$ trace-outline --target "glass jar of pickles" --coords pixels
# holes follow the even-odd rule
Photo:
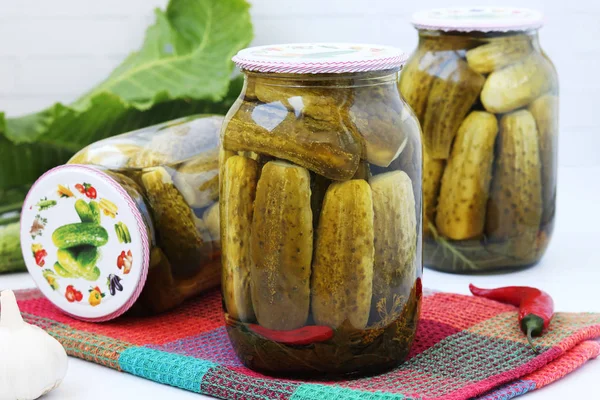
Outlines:
[[[67,164],[49,171],[32,186],[22,211],[21,238],[23,254],[29,271],[42,293],[61,310],[77,318],[90,321],[105,321],[126,313],[145,314],[162,312],[205,290],[219,285],[221,276],[218,203],[218,160],[219,134],[223,118],[218,116],[193,116],[120,135],[97,142],[80,151]]]
[[[405,57],[398,49],[381,46],[324,44],[297,44],[244,49],[234,59],[246,75],[243,92],[226,117],[221,135],[220,172],[220,200],[224,306],[228,334],[240,359],[250,368],[272,374],[329,376],[362,373],[393,367],[406,358],[414,337],[421,298],[421,148],[419,123],[398,92],[398,74]]]
[[[533,10],[492,8],[443,9],[420,12],[412,20],[419,31],[419,46],[402,73],[400,90],[419,118],[423,131],[424,153],[424,264],[432,268],[450,272],[478,272],[526,267],[537,263],[547,247],[553,228],[555,212],[558,132],[558,81],[554,66],[540,47],[537,30],[542,26],[542,16]]]

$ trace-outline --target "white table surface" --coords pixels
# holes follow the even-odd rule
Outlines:
[[[425,270],[423,283],[429,288],[467,294],[469,281],[482,286],[527,285],[536,286],[550,293],[554,298],[557,311],[581,311],[600,312],[600,197],[600,167],[590,168],[562,168],[559,172],[558,216],[555,233],[546,255],[537,266],[524,271],[508,274],[477,276],[454,275]],[[44,399],[50,400],[121,399],[198,399],[207,397],[162,385],[74,358],[69,358],[69,370],[62,385]],[[573,399],[577,398],[586,399],[597,398],[600,388],[600,360],[592,360],[572,374],[544,388],[525,395],[524,399],[533,400]],[[7,275],[0,275],[0,289],[15,289],[33,287],[33,282],[26,273]]]

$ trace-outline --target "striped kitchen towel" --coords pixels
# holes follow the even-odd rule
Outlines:
[[[420,323],[414,345],[407,361],[395,369],[380,375],[332,382],[275,378],[246,369],[237,358],[227,336],[222,315],[220,293],[215,290],[187,303],[173,312],[154,317],[140,318],[123,317],[114,321],[100,324],[81,322],[63,314],[46,300],[38,290],[25,290],[17,293],[21,310],[27,321],[44,329],[60,341],[70,355],[151,380],[223,399],[284,399],[301,400],[324,399],[372,400],[429,399],[510,399],[549,384],[574,370],[600,353],[600,343],[592,340],[600,336],[600,314],[586,313],[557,313],[548,332],[535,340],[541,354],[534,354],[517,325],[517,312],[514,307],[475,297],[439,292],[425,292]]]

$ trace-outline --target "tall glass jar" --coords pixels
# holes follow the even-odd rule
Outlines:
[[[394,48],[378,46],[325,44],[262,46],[241,51],[234,59],[246,76],[242,94],[227,115],[222,129],[220,163],[222,265],[223,269],[222,289],[228,334],[240,359],[250,368],[272,374],[333,376],[368,372],[393,367],[406,358],[414,337],[421,298],[421,156],[420,129],[415,117],[398,92],[398,75],[405,56]]]
[[[419,45],[403,71],[400,85],[402,93],[417,115],[423,128],[424,158],[423,190],[424,194],[424,265],[443,271],[463,273],[521,268],[537,263],[545,251],[552,233],[555,215],[558,130],[558,78],[552,63],[540,47],[538,31],[542,23],[542,16],[536,11],[520,9],[493,8],[443,9],[420,12],[413,17],[413,23],[419,31]]]
[[[43,294],[59,309],[79,319],[98,322],[113,319],[126,312],[138,314],[154,314],[168,310],[205,290],[219,286],[221,276],[218,203],[218,169],[219,135],[223,116],[192,116],[113,137],[94,143],[77,153],[68,163],[47,172],[32,186],[23,208],[21,226],[21,242],[24,260],[32,277]]]

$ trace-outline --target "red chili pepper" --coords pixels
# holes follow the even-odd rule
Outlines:
[[[518,318],[521,330],[527,335],[527,339],[533,350],[538,353],[533,343],[532,336],[540,336],[543,330],[547,328],[554,315],[554,306],[553,301],[549,294],[536,288],[521,286],[504,287],[495,289],[482,289],[470,284],[469,289],[473,295],[497,301],[502,303],[509,304],[519,307],[519,314]]]
[[[416,291],[415,289],[416,297],[419,299],[421,299],[423,290],[422,285],[422,280],[419,276],[416,281]]]
[[[306,326],[293,330],[273,330],[254,324],[248,324],[249,329],[266,339],[283,344],[294,345],[305,345],[313,343],[322,342],[330,339],[334,333],[333,329],[327,326]]]

